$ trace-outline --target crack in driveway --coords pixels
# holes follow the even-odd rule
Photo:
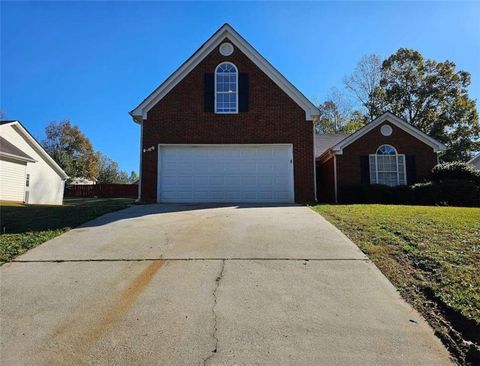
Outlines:
[[[369,262],[369,258],[294,258],[276,257],[278,258],[270,257],[266,258],[258,257],[207,257],[204,258],[200,257],[168,258],[161,257],[157,258],[109,258],[87,259],[56,259],[34,260],[13,260],[6,263],[61,263],[96,262],[132,262],[155,261],[364,261]]]
[[[217,353],[219,340],[218,341],[217,330],[218,332],[217,320],[216,307],[218,298],[217,293],[221,280],[224,274],[225,264],[225,260],[222,260],[220,271],[215,280],[215,287],[212,295],[214,300],[212,308],[213,318],[213,330],[212,337],[214,340],[214,349],[212,350],[210,355],[203,360],[203,365],[205,366],[215,355]]]

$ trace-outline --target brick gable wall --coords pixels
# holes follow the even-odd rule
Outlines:
[[[143,122],[143,149],[154,146],[155,150],[143,153],[142,166],[142,201],[150,203],[157,200],[157,160],[159,143],[184,144],[254,144],[287,143],[293,144],[294,164],[295,202],[314,202],[314,177],[313,130],[312,121],[305,121],[305,111],[301,108],[244,54],[236,48],[234,53],[227,57],[223,56],[215,49],[148,112],[147,120]],[[239,73],[247,73],[249,77],[249,111],[237,114],[217,114],[204,112],[204,73],[214,73],[216,66],[222,61],[230,61],[237,66]]]
[[[429,178],[433,167],[437,164],[438,160],[437,155],[432,148],[410,134],[392,124],[386,122],[381,124],[345,148],[342,155],[337,155],[337,177],[338,187],[347,186],[355,186],[361,184],[361,166],[360,162],[361,156],[366,156],[370,154],[374,154],[379,146],[383,144],[389,144],[396,148],[399,154],[414,155],[416,164],[416,181],[421,181]],[[391,136],[383,136],[380,132],[380,127],[385,124],[389,124],[393,131]]]

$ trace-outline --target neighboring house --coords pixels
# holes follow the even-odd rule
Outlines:
[[[68,177],[65,173],[23,126],[19,121],[0,121],[0,200],[22,202],[33,204],[55,204],[59,205],[63,203],[64,183]]]
[[[81,177],[74,177],[76,178],[71,179],[70,185],[94,185],[97,183],[96,180],[92,180],[87,178]]]
[[[471,165],[478,169],[480,169],[480,153],[479,153],[468,162]]]
[[[390,186],[409,185],[428,179],[432,169],[438,162],[438,154],[444,151],[447,147],[391,113],[385,113],[351,135],[331,135],[327,138],[323,135],[316,135],[317,156],[316,160],[319,200],[323,202],[343,202],[343,192],[368,184],[381,184]]]
[[[445,147],[392,115],[387,114],[351,136],[341,135],[315,135],[314,126],[318,120],[319,110],[229,25],[225,24],[164,82],[130,113],[136,123],[141,124],[139,199],[143,202],[250,202],[273,203],[314,202],[318,198],[328,201],[336,201],[338,186],[359,184],[368,180],[361,180],[365,156],[378,166],[378,171],[372,170],[372,182],[398,184],[415,181],[427,175],[437,160],[437,153]],[[393,155],[390,147],[382,147],[382,153],[395,157],[396,180],[382,170],[386,159],[376,157],[377,148],[385,144],[394,146],[400,155]],[[410,173],[398,173],[402,163],[404,168],[407,160],[414,163],[409,164]],[[381,134],[379,129],[391,130],[387,137]],[[386,126],[378,126],[382,121]]]

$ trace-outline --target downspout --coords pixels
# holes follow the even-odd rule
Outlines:
[[[314,182],[314,197],[315,203],[318,203],[317,192],[317,183],[316,164],[316,147],[315,128],[315,121],[313,124],[313,162]]]
[[[138,196],[136,202],[141,202],[141,195],[142,179],[142,175],[143,155],[143,119],[140,125],[140,144],[139,151],[140,155],[139,164],[139,177],[138,192]]]
[[[333,157],[334,169],[334,202],[337,203],[338,203],[338,197],[337,180],[337,163],[336,156],[334,153]]]

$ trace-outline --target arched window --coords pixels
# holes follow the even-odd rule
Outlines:
[[[218,65],[215,71],[215,112],[224,114],[233,113],[238,113],[238,71],[235,65],[229,62],[225,62]]]
[[[382,184],[390,186],[406,185],[405,155],[397,153],[397,151],[392,145],[381,145],[376,151],[376,153],[369,156],[370,176],[370,184]]]

